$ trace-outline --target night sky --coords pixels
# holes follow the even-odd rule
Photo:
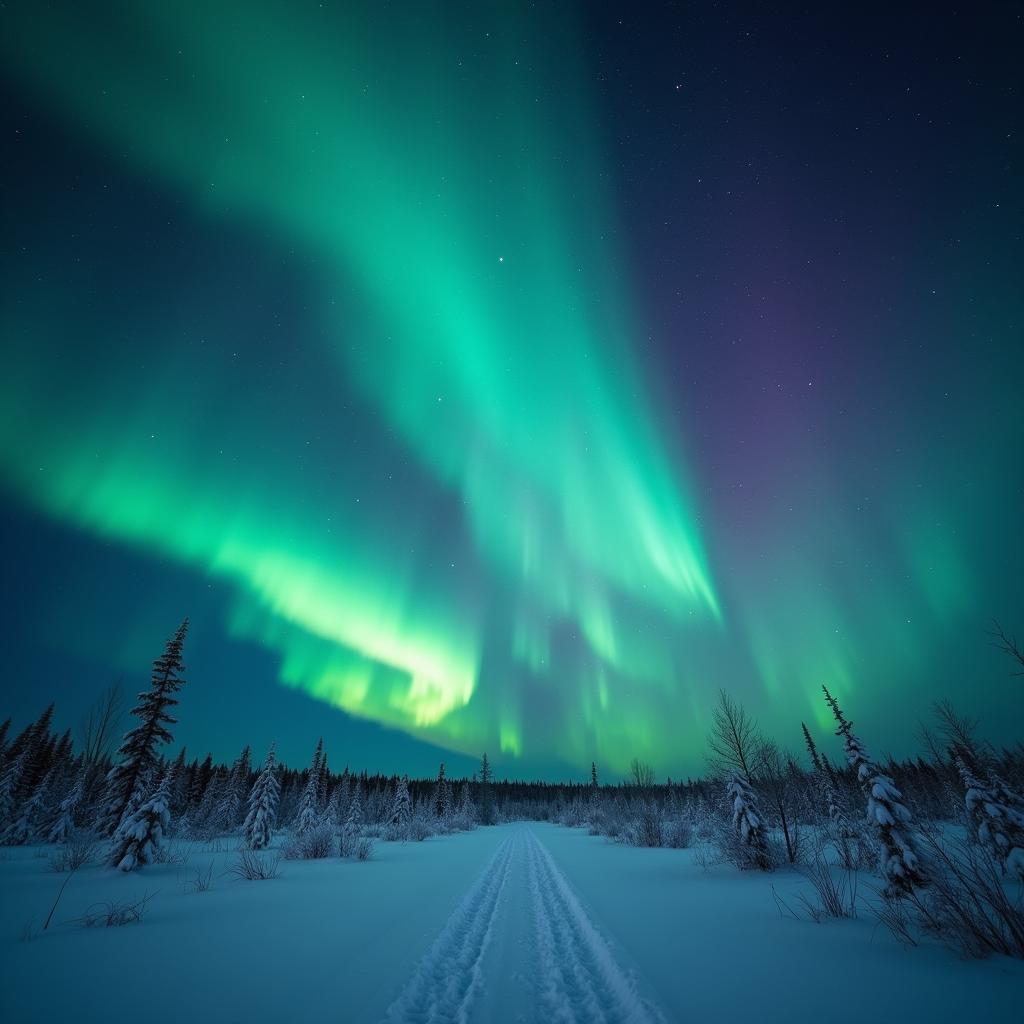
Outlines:
[[[109,2],[7,3],[0,12],[3,236],[0,252],[0,540],[3,564],[3,711],[24,722],[55,697],[59,723],[72,725],[113,677],[135,692],[180,619],[191,616],[178,740],[228,759],[246,742],[304,763],[322,732],[333,765],[426,774],[444,757],[457,773],[488,749],[501,775],[585,777],[594,758],[611,779],[639,755],[664,778],[698,771],[717,689],[727,688],[785,745],[799,747],[801,719],[824,734],[826,682],[876,754],[913,755],[930,700],[949,696],[997,742],[1020,738],[1020,683],[985,635],[992,618],[1024,632],[1024,467],[1021,108],[1022,5],[1012,3],[865,14],[837,4],[795,15],[736,5]]]

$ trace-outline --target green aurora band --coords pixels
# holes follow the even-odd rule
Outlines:
[[[936,631],[951,631],[978,609],[976,509],[996,504],[999,453],[970,447],[983,426],[964,428],[978,488],[965,492],[952,469],[922,487],[908,456],[873,527],[815,512],[862,501],[834,472],[835,459],[847,458],[851,480],[871,478],[874,454],[832,453],[752,522],[730,521],[730,543],[712,546],[694,464],[638,354],[643,322],[626,234],[620,230],[579,27],[566,10],[526,13],[412,4],[388,15],[303,4],[108,2],[101,23],[84,4],[29,5],[9,11],[0,48],[9,72],[82,142],[120,154],[126,169],[178,199],[209,230],[258,236],[306,260],[315,339],[281,337],[280,388],[271,395],[246,387],[247,371],[223,346],[183,346],[189,311],[119,327],[116,316],[90,323],[68,312],[92,303],[87,295],[56,300],[27,270],[1,324],[9,371],[0,378],[0,484],[21,503],[65,524],[231,584],[230,634],[278,653],[281,681],[331,705],[470,755],[487,748],[530,761],[590,762],[620,773],[636,753],[668,766],[699,750],[716,687],[742,677],[761,687],[761,716],[828,721],[818,696],[823,680],[842,698],[868,679],[920,677]],[[139,361],[101,357],[110,329],[137,339]],[[928,450],[928,431],[907,426],[907,451]],[[1020,438],[1023,419],[1015,406],[1000,429]],[[347,407],[331,435],[323,405]],[[280,439],[309,436],[301,457]]]
[[[551,621],[572,620],[584,641],[575,671],[593,676],[586,731],[601,732],[614,719],[638,735],[616,704],[612,678],[656,682],[668,659],[648,639],[640,646],[616,626],[628,606],[648,609],[672,625],[696,612],[713,619],[719,614],[681,467],[669,463],[630,359],[631,306],[613,259],[615,228],[585,96],[561,98],[557,120],[533,116],[533,93],[544,85],[544,58],[573,59],[572,25],[546,26],[547,39],[523,42],[531,64],[499,51],[459,72],[468,40],[425,17],[378,25],[347,15],[341,50],[318,33],[316,21],[249,8],[129,4],[118,13],[145,42],[146,66],[99,31],[85,9],[25,20],[7,54],[63,107],[189,196],[211,217],[262,221],[313,252],[360,293],[360,312],[329,324],[337,365],[442,487],[457,490],[474,546],[511,595],[510,654],[539,672],[549,658]],[[238,631],[281,649],[283,679],[351,712],[414,731],[464,750],[480,749],[497,720],[501,749],[520,754],[526,741],[514,690],[480,677],[483,611],[437,579],[410,583],[385,536],[339,512],[333,536],[318,536],[296,484],[280,487],[290,469],[259,462],[228,481],[215,466],[204,472],[198,451],[217,424],[217,393],[210,389],[181,416],[174,387],[134,395],[132,413],[114,395],[92,394],[42,433],[30,397],[47,392],[38,361],[22,360],[4,385],[4,476],[14,489],[57,517],[225,576],[239,585]],[[175,424],[171,437],[151,436],[142,424]],[[593,744],[581,734],[577,754]],[[32,435],[29,446],[5,442]]]

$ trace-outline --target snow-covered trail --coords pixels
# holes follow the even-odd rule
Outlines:
[[[562,1024],[663,1024],[665,1017],[640,993],[634,977],[619,964],[609,942],[591,919],[532,827],[524,822],[504,842],[453,913],[387,1013],[388,1024],[490,1021],[495,1019]]]
[[[530,889],[539,964],[539,984],[540,1020],[570,1024],[589,1021],[593,1024],[661,1024],[665,1017],[639,993],[635,978],[624,970],[617,961],[608,942],[587,914],[569,883],[535,833],[527,828],[525,844],[527,852]]]
[[[389,1008],[387,1020],[399,1024],[410,1021],[438,1024],[442,1022],[469,1022],[472,1004],[483,982],[482,963],[490,942],[495,918],[506,882],[514,850],[519,844],[518,833],[504,841],[450,918],[396,1001]]]

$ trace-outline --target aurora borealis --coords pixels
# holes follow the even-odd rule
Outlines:
[[[139,674],[183,613],[196,625],[181,738],[224,757],[259,731],[302,758],[314,729],[339,734],[337,757],[391,770],[437,760],[430,746],[472,757],[487,748],[510,775],[575,770],[596,758],[612,775],[641,755],[669,775],[699,769],[709,709],[724,685],[791,746],[801,718],[826,724],[817,694],[825,681],[883,748],[906,753],[929,700],[950,695],[1000,740],[1020,701],[983,632],[993,615],[1022,630],[1022,477],[1020,211],[1012,63],[982,62],[979,41],[1003,34],[1009,55],[1017,23],[937,17],[922,35],[909,20],[836,26],[825,20],[623,15],[563,5],[116,3],[98,13],[81,4],[13,4],[0,13],[6,132],[0,463],[15,706],[27,716],[51,688],[74,709],[113,673]],[[808,39],[804,60],[780,65],[776,43],[794,31]]]

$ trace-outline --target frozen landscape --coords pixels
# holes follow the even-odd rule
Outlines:
[[[1024,400],[1023,4],[765,4],[571,0],[2,0],[0,33],[0,1024],[1003,1024],[1024,1022],[1024,646]]]
[[[512,823],[414,843],[380,843],[369,862],[284,861],[278,878],[254,883],[227,874],[238,854],[201,843],[185,844],[186,864],[164,864],[130,875],[95,866],[80,869],[70,881],[47,933],[38,932],[64,878],[48,869],[46,848],[9,848],[0,860],[0,964],[5,1020],[136,1021],[140,1005],[151,1021],[562,1021],[566,1022],[741,1021],[756,1007],[757,1019],[775,1021],[1017,1021],[1024,996],[1024,964],[1004,958],[971,961],[933,943],[905,950],[869,917],[818,924],[781,917],[771,889],[792,902],[808,885],[796,871],[764,876],[696,865],[691,851],[633,848],[548,823]],[[98,903],[132,901],[152,895],[142,922],[117,928],[86,928],[72,922]],[[189,881],[212,866],[210,889],[196,893]]]
[[[164,757],[182,687],[187,619],[165,644],[114,756],[107,752],[122,705],[118,686],[101,693],[86,722],[78,754],[70,730],[56,734],[53,703],[8,742],[10,719],[0,726],[0,985],[5,1019],[117,1021],[182,1019],[431,1022],[655,1022],[744,1019],[753,1004],[764,1021],[813,1021],[827,1005],[830,1021],[860,1021],[881,1011],[886,1020],[1019,1020],[1024,981],[1024,804],[1012,786],[1022,767],[1018,753],[991,749],[949,702],[935,704],[935,760],[878,765],[871,757],[835,697],[823,687],[847,764],[835,763],[803,725],[810,770],[779,750],[738,702],[722,691],[712,718],[705,779],[660,784],[650,766],[635,758],[628,781],[602,786],[595,762],[586,785],[498,781],[486,752],[472,779],[450,780],[442,763],[434,780],[333,773],[321,738],[305,771],[279,764],[273,744],[256,771],[247,745],[231,765]],[[1008,643],[1007,652],[1024,665],[1024,652]]]

